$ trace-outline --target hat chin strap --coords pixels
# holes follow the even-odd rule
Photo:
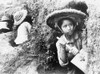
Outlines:
[[[55,23],[55,27],[56,27],[62,32],[60,33],[64,33],[58,25],[59,24]]]

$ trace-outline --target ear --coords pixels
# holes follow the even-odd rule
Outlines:
[[[54,27],[57,28],[57,23],[55,23]]]
[[[34,18],[35,17],[31,17],[32,21]]]
[[[76,26],[80,25],[78,24],[80,23],[76,22]]]

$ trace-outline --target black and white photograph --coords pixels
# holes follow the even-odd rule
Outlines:
[[[100,1],[98,0],[0,0],[0,74],[100,74]]]

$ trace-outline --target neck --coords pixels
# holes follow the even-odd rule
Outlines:
[[[74,33],[68,34],[70,33],[66,33],[65,35],[66,39],[70,40],[73,39],[74,35]]]
[[[72,39],[72,35],[66,34],[65,35],[66,39],[71,40]]]

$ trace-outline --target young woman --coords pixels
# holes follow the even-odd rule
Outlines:
[[[26,17],[23,21],[19,26],[17,30],[17,36],[15,40],[14,41],[15,43],[19,45],[20,44],[25,43],[23,42],[28,41],[28,36],[30,32],[32,25],[31,26],[32,22],[31,16],[26,16]]]
[[[70,62],[67,60],[71,60],[79,51],[81,46],[81,41],[79,46],[78,44],[77,46],[77,42],[79,38],[78,32],[77,34],[75,31],[75,26],[76,24],[69,18],[64,18],[60,20],[59,19],[58,26],[59,24],[59,29],[60,27],[63,33],[63,35],[59,38],[58,39],[57,43],[56,44],[58,56],[59,62],[61,66],[65,66]],[[67,57],[69,58],[66,58]]]
[[[23,10],[16,12],[14,15],[14,28],[16,28],[17,34],[17,35],[15,39],[13,42],[10,42],[12,46],[16,46],[21,44],[29,40],[28,39],[29,36],[28,36],[30,32],[32,25],[32,20],[31,16],[27,14],[27,10]]]
[[[79,51],[80,49],[81,51],[81,48],[82,44],[80,43],[82,43],[78,32],[74,29],[76,29],[76,24],[72,19],[68,18],[64,18],[58,21],[58,26],[60,29],[61,31],[62,29],[63,34],[60,38],[59,37],[57,42],[56,43],[58,57],[59,63],[62,67],[70,66],[68,67],[72,69],[72,71],[76,71],[73,69],[76,69],[74,65],[72,67],[72,64],[70,62],[73,58]],[[82,70],[77,70],[78,72]]]
[[[48,15],[46,19],[46,21],[47,25],[51,27],[53,29],[61,32],[62,34],[62,36],[56,38],[59,40],[56,42],[57,54],[58,59],[60,66],[69,68],[68,74],[84,74],[85,72],[80,69],[76,66],[71,63],[71,60],[79,53],[82,48],[81,32],[81,31],[78,30],[81,29],[77,26],[81,26],[79,25],[84,24],[84,20],[87,16],[87,14],[78,9],[79,10],[70,7],[70,10],[69,8],[55,11]]]

